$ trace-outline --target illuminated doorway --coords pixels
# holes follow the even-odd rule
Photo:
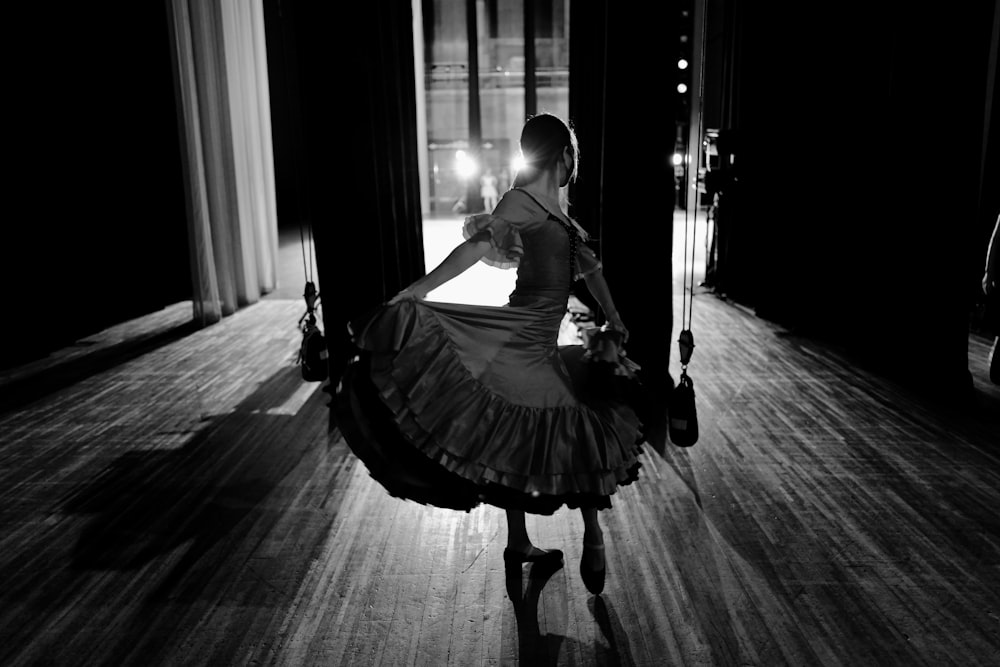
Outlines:
[[[465,215],[484,212],[483,186],[491,181],[501,196],[514,176],[520,130],[527,117],[546,111],[567,119],[569,108],[569,0],[414,0],[418,125],[425,260],[428,270],[441,261],[453,247],[463,240],[461,229]],[[505,303],[514,281],[514,273],[484,266],[478,266],[428,296],[433,300],[499,305]]]

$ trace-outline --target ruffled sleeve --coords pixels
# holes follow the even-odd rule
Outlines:
[[[581,243],[578,245],[576,266],[577,272],[574,277],[574,280],[578,280],[596,272],[602,270],[602,263],[597,257],[595,252],[589,247]]]
[[[523,245],[517,225],[503,218],[488,214],[477,214],[466,218],[463,228],[463,235],[465,239],[489,240],[491,247],[481,260],[488,265],[503,269],[517,268],[523,252]]]
[[[520,231],[533,220],[544,219],[545,214],[530,197],[517,190],[511,190],[504,194],[492,214],[480,214],[467,217],[463,229],[463,236],[468,240],[480,234],[480,240],[489,240],[491,247],[481,261],[491,266],[503,269],[517,268],[524,250]]]

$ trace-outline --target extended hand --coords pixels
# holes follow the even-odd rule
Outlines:
[[[388,301],[388,305],[393,305],[401,301],[423,301],[426,295],[426,291],[414,284],[402,290]]]
[[[612,330],[618,331],[623,333],[623,343],[628,341],[629,337],[629,333],[619,316],[609,317],[608,322],[609,325]]]

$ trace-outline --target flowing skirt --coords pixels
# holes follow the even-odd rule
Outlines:
[[[616,489],[637,479],[642,436],[637,407],[642,391],[636,379],[617,372],[612,364],[589,359],[583,345],[556,346],[557,333],[565,311],[565,304],[543,302],[537,307],[491,307],[409,301],[382,307],[350,326],[359,352],[342,377],[336,400],[337,422],[348,443],[373,476],[392,495],[440,507],[468,510],[482,503],[540,514],[551,514],[562,506],[608,508]]]

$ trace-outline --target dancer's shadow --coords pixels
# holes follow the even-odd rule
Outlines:
[[[538,615],[538,604],[542,591],[553,575],[564,566],[560,562],[555,564],[537,563],[529,567],[526,586],[523,568],[520,564],[506,564],[505,569],[505,579],[507,592],[513,607],[516,621],[518,644],[517,658],[520,664],[531,665],[557,665],[559,653],[566,638],[560,635],[550,634],[543,635],[540,630]]]
[[[272,376],[230,413],[200,423],[196,434],[182,447],[168,450],[150,449],[137,439],[134,450],[123,453],[88,483],[75,488],[58,504],[62,513],[89,516],[72,551],[71,567],[78,570],[136,570],[176,550],[183,550],[153,592],[153,597],[198,598],[229,553],[255,521],[270,517],[279,518],[294,494],[281,492],[282,482],[315,445],[327,442],[325,396],[317,390],[294,415],[280,409],[303,385],[297,369],[289,368]]]
[[[599,643],[592,648],[581,646],[579,641],[550,631],[542,633],[539,620],[539,604],[542,592],[554,574],[562,570],[562,563],[553,564],[535,563],[526,573],[519,564],[505,566],[506,589],[513,607],[517,629],[517,658],[520,665],[558,665],[560,656],[593,655],[599,665],[629,665],[634,664],[626,646],[620,640],[626,636],[615,614],[599,595],[591,598],[588,604],[601,632],[605,637],[607,644]]]
[[[597,646],[597,664],[606,665],[634,665],[635,663],[629,650],[628,644],[624,641],[626,635],[624,628],[611,604],[606,601],[601,595],[590,598],[588,606],[604,637],[608,643],[607,647]]]

